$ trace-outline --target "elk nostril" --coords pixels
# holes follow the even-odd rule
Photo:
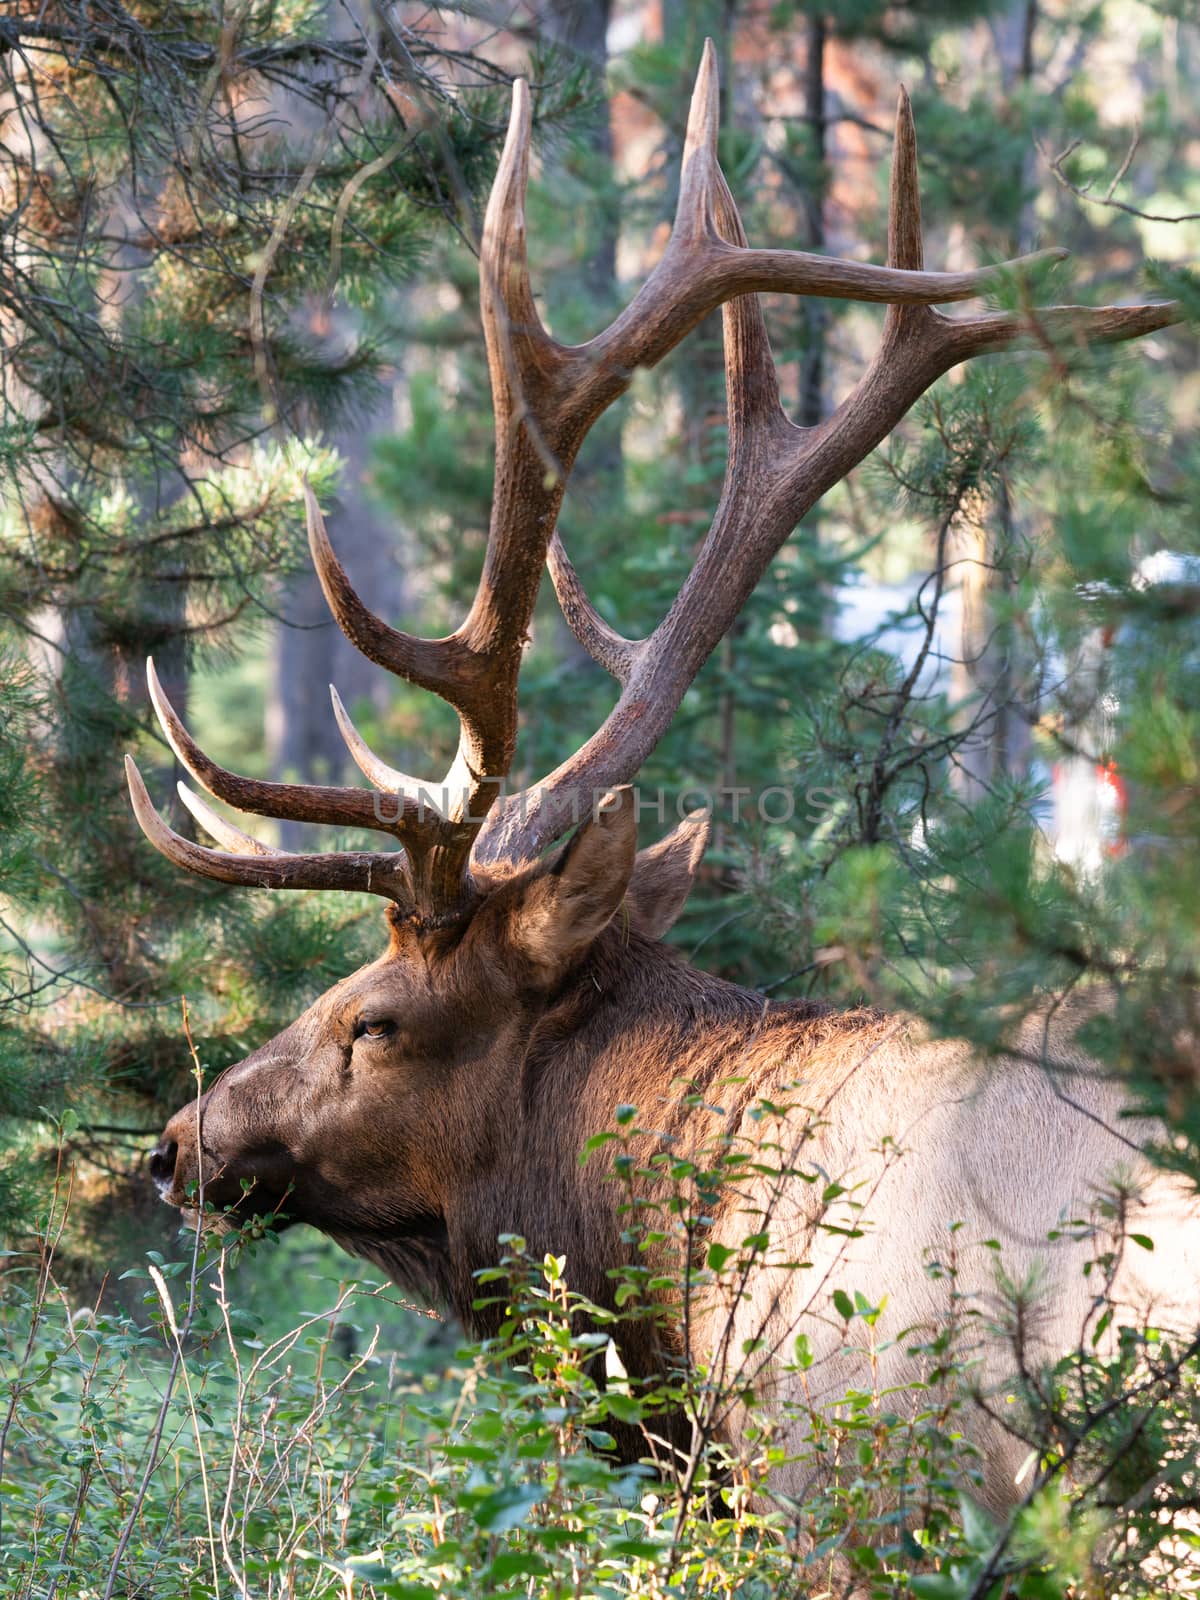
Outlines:
[[[173,1181],[178,1151],[177,1143],[173,1140],[163,1139],[155,1149],[150,1157],[149,1168],[151,1176],[161,1193],[165,1193],[170,1187]]]

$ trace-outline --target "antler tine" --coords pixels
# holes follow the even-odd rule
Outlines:
[[[324,596],[341,631],[362,654],[415,686],[433,691],[458,708],[470,675],[470,655],[456,635],[430,641],[388,626],[363,603],[351,584],[333,548],[320,507],[306,478],[303,483],[309,549]]]
[[[1045,308],[1031,307],[1021,312],[991,313],[969,318],[939,318],[946,353],[943,370],[975,356],[1012,349],[1035,349],[1051,354],[1060,353],[1065,346],[1087,347],[1122,342],[1176,325],[1184,319],[1182,305],[1175,301],[1126,306],[1094,307],[1071,305]]]
[[[521,658],[567,473],[587,425],[565,441],[556,434],[547,395],[563,365],[560,351],[540,325],[530,288],[525,243],[524,197],[529,164],[531,108],[527,84],[514,84],[510,126],[486,214],[481,253],[481,296],[496,419],[495,490],[484,570],[463,627],[444,639],[422,639],[388,626],[360,600],[333,550],[319,506],[308,482],[303,483],[309,545],[322,588],[339,627],[364,655],[417,686],[435,692],[454,706],[460,721],[459,750],[443,787],[449,796],[441,810],[367,748],[335,695],[334,714],[351,753],[368,777],[396,794],[394,817],[366,790],[263,782],[238,776],[209,759],[190,737],[148,665],[151,697],[169,743],[184,766],[208,792],[245,811],[287,819],[367,827],[394,834],[405,842],[404,893],[421,916],[439,916],[470,898],[468,860],[473,840],[507,773],[516,747],[516,690]],[[225,831],[235,849],[216,853],[181,839],[160,821],[139,781],[130,780],[138,817],[156,845],[191,870],[235,882],[355,887],[377,858],[347,854],[325,857],[259,856],[241,830]]]
[[[755,288],[780,288],[880,300],[933,301],[977,292],[995,272],[939,275],[748,248],[717,161],[718,95],[716,56],[710,42],[705,48],[692,99],[675,230],[664,258],[628,311],[590,345],[567,351],[545,334],[529,282],[524,205],[530,155],[531,103],[525,82],[515,83],[509,129],[485,218],[480,261],[481,306],[488,351],[496,434],[495,488],[484,568],[464,625],[444,640],[419,640],[386,626],[360,602],[333,553],[314,496],[306,492],[310,541],[326,594],[342,629],[368,656],[449,701],[460,715],[459,753],[446,783],[453,797],[430,826],[411,822],[405,835],[419,891],[433,906],[462,899],[474,837],[495,801],[516,749],[517,675],[568,472],[590,424],[627,384],[632,365],[658,359],[712,308]],[[731,457],[729,487],[706,546],[712,556],[730,548],[742,519],[728,510],[762,450],[741,450],[735,435],[756,417],[785,432],[768,345],[756,310],[742,310],[726,319],[731,346]],[[548,558],[566,609],[583,642],[627,687],[639,676],[647,651],[606,628],[559,546]],[[354,735],[347,742],[369,777],[393,777]],[[690,580],[682,615],[697,602]],[[695,578],[708,570],[703,556]]]
[[[715,188],[720,176],[716,153],[718,91],[716,53],[710,39],[705,45],[692,102],[675,225],[667,249],[635,300],[608,328],[587,343],[566,352],[570,369],[569,384],[563,386],[574,414],[590,421],[626,388],[635,368],[655,365],[708,314],[737,295],[758,292],[784,292],[888,304],[932,305],[977,297],[1015,270],[1023,271],[1068,254],[1062,249],[1044,250],[1001,264],[959,273],[925,272],[908,259],[881,266],[796,251],[749,249],[744,241],[723,240],[712,226]]]
[[[719,124],[719,86],[715,48],[707,40],[691,99],[682,162],[679,197],[671,245],[678,250],[716,237],[743,249],[747,243],[738,210],[716,159]],[[782,421],[776,372],[756,295],[728,301],[723,308],[730,470],[739,459],[743,438],[752,418],[769,417]],[[622,685],[626,685],[648,641],[628,641],[597,614],[556,532],[548,550],[547,564],[564,617],[584,649]]]
[[[580,642],[622,684],[623,694],[601,730],[541,784],[494,812],[475,848],[479,860],[537,851],[580,813],[588,799],[609,786],[601,775],[611,768],[633,777],[667,727],[693,675],[732,622],[762,572],[747,556],[759,540],[760,501],[747,490],[756,479],[779,472],[774,457],[802,433],[783,416],[777,376],[758,297],[750,294],[727,301],[723,309],[728,455],[721,500],[694,567],[667,616],[649,638],[632,643],[610,629],[591,605],[556,535],[547,558],[563,612]],[[708,226],[735,247],[745,246],[745,235],[738,210],[715,158],[691,190],[695,207],[704,206]],[[688,131],[696,166],[715,150],[715,56],[707,49]],[[791,521],[777,535],[774,549],[791,530]]]
[[[552,390],[562,366],[561,350],[544,331],[532,298],[527,260],[524,206],[530,153],[531,109],[527,84],[516,80],[508,134],[485,217],[480,256],[481,306],[495,419],[496,461],[493,502],[483,569],[472,605],[460,634],[486,664],[488,717],[468,731],[480,747],[469,764],[475,770],[502,777],[511,759],[516,729],[516,677],[565,480],[585,428],[565,454],[553,413]],[[483,745],[495,746],[486,760]]]
[[[336,724],[352,758],[363,773],[376,788],[391,794],[410,795],[415,798],[421,786],[419,782],[383,761],[369,746],[359,733],[349,715],[334,685],[330,684],[329,691]]]
[[[529,281],[524,212],[532,117],[528,87],[516,82],[506,143],[488,206],[480,254],[481,301],[495,414],[494,496],[483,570],[464,624],[444,639],[417,639],[382,622],[356,595],[330,544],[316,499],[305,484],[309,539],[322,587],[342,631],[371,659],[450,702],[460,718],[460,741],[440,811],[413,796],[414,784],[371,753],[334,696],[335,717],[363,772],[397,796],[393,819],[366,790],[259,782],[240,777],[210,761],[189,737],[150,670],[151,694],[168,738],[183,764],[213,795],[257,814],[380,829],[404,840],[407,859],[352,854],[316,857],[261,854],[238,829],[225,832],[231,851],[207,851],[169,832],[131,777],[139,821],[173,860],[227,881],[306,887],[369,887],[405,899],[426,920],[458,914],[474,893],[469,861],[533,855],[564,831],[587,795],[630,782],[665,730],[685,691],[798,521],[885,436],[929,385],[958,361],[987,351],[1067,337],[1090,343],[1130,338],[1180,320],[1176,304],[1092,310],[1068,307],[950,319],[932,307],[979,294],[1009,274],[1066,252],[1047,250],[992,268],[954,274],[923,271],[915,132],[906,93],[900,96],[890,204],[888,266],[877,266],[791,251],[749,249],[717,159],[719,107],[715,50],[706,44],[692,100],[675,225],[663,257],[629,307],[590,343],[569,349],[549,338],[538,316]],[[648,640],[626,641],[598,616],[554,533],[568,474],[590,425],[628,385],[635,367],[656,363],[717,305],[724,306],[730,453],[721,498],[690,575]],[[568,620],[585,646],[622,685],[617,703],[596,735],[540,785],[495,810],[517,743],[517,677],[546,561]],[[890,305],[880,351],[850,396],[816,429],[797,429],[781,413],[775,372],[756,294],[761,291],[835,296]]]
[[[412,901],[404,852],[342,852],[326,854],[291,854],[277,851],[262,855],[210,849],[183,838],[165,823],[155,808],[133,759],[126,755],[125,765],[132,806],[138,823],[151,844],[176,865],[201,876],[226,883],[275,889],[325,890],[349,890],[376,894],[406,906]]]
[[[211,794],[244,812],[281,819],[366,828],[402,836],[415,808],[398,808],[400,815],[384,820],[377,809],[374,795],[362,789],[271,782],[241,777],[211,760],[193,740],[167,698],[158,679],[152,658],[147,659],[147,680],[151,701],[165,736],[177,758],[197,782]]]
[[[723,299],[730,454],[721,498],[694,567],[666,615],[649,637],[633,647],[600,622],[560,551],[552,555],[556,586],[576,613],[571,626],[596,657],[615,647],[625,674],[617,704],[591,740],[540,783],[493,814],[474,849],[478,860],[535,854],[562,832],[591,793],[631,781],[666,729],[689,684],[734,619],[779,547],[818,499],[872,450],[938,376],[967,356],[1065,332],[1092,342],[1127,338],[1180,320],[1176,305],[989,315],[957,321],[929,308],[945,285],[942,275],[923,273],[916,137],[908,95],[900,91],[889,212],[889,267],[864,269],[871,281],[855,298],[891,300],[880,351],[850,396],[816,429],[798,429],[779,409],[777,379],[756,295],[702,287],[715,248],[740,261],[740,289],[811,286],[808,260],[779,253],[746,251],[738,213],[714,160],[704,202],[723,238],[701,240],[688,266],[677,252],[672,271],[688,273],[683,287],[664,285],[673,310],[637,312],[641,295],[604,336],[570,355],[655,352],[668,332],[681,334],[699,295]],[[801,264],[767,283],[759,267],[769,255]],[[707,118],[713,99],[707,51],[703,95],[696,95]],[[995,278],[971,274],[972,293]],[[846,273],[837,292],[845,293],[852,276]],[[595,387],[613,381],[600,372]]]
[[[887,260],[889,267],[912,270],[923,270],[924,256],[916,131],[910,98],[905,87],[901,85],[898,93],[889,193]],[[893,304],[886,311],[881,348],[889,352],[895,346],[920,336],[928,328],[935,314],[927,307]]]
[[[671,243],[696,243],[712,233],[715,222],[713,196],[714,178],[720,171],[717,159],[719,127],[719,76],[716,51],[711,37],[705,41],[689,107],[682,157],[676,214]]]
[[[509,126],[485,214],[481,244],[481,294],[489,359],[497,358],[507,371],[508,351],[502,348],[511,339],[549,346],[551,342],[542,325],[533,296],[528,267],[525,207],[532,134],[532,108],[528,83],[520,77],[513,84]]]
[[[1174,302],[1130,307],[1059,307],[958,318],[943,317],[923,307],[891,305],[885,320],[884,347],[899,336],[922,330],[931,342],[944,343],[947,357],[944,369],[972,356],[1019,346],[1051,348],[1061,339],[1085,345],[1117,342],[1164,328],[1180,319],[1180,306]],[[896,121],[889,210],[888,266],[921,269],[923,260],[917,138],[910,99],[903,85],[899,92]]]
[[[391,628],[361,603],[333,551],[316,499],[305,485],[310,545],[326,596],[341,629],[367,656],[418,686],[433,690],[455,707],[460,719],[460,750],[443,786],[448,798],[439,815],[422,799],[417,818],[405,818],[405,836],[419,896],[428,896],[431,910],[461,901],[471,844],[512,763],[517,729],[517,680],[547,549],[576,447],[562,451],[546,404],[547,382],[559,368],[558,350],[540,324],[529,283],[524,214],[532,119],[528,86],[521,79],[515,83],[508,133],[486,212],[480,256],[481,306],[488,352],[496,435],[495,491],[484,568],[464,625],[446,639],[420,640]],[[371,753],[335,700],[335,715],[354,759],[372,781],[411,796],[415,785]]]
[[[708,40],[693,94],[685,143],[674,239],[698,239],[711,234],[741,248],[747,244],[738,209],[716,160],[719,101],[715,51]],[[780,406],[777,376],[757,296],[745,296],[727,302],[723,309],[729,450],[728,482],[738,469],[745,439],[755,423],[787,425]],[[626,684],[647,641],[628,641],[597,614],[556,532],[550,544],[547,563],[563,615],[580,643],[622,686]]]
[[[179,798],[196,821],[226,850],[238,855],[261,856],[278,856],[285,853],[260,841],[238,828],[210,807],[205,800],[181,781],[176,786]]]
[[[723,308],[723,337],[728,429],[728,455],[725,491],[729,490],[744,450],[754,442],[754,435],[782,429],[785,435],[793,431],[782,410],[777,373],[758,296],[752,293],[726,302]],[[715,169],[714,201],[715,217],[722,237],[737,248],[746,247],[746,236],[738,209],[721,170]]]
[[[499,791],[512,759],[516,733],[516,680],[521,652],[493,639],[488,649],[477,648],[465,638],[478,609],[478,597],[466,624],[454,634],[435,640],[420,639],[391,628],[362,603],[333,551],[319,505],[306,482],[306,513],[310,547],[325,596],[342,631],[366,656],[417,686],[431,689],[455,708],[460,721],[459,753],[441,788],[445,805],[436,804],[426,786],[382,761],[358,734],[335,691],[331,689],[335,719],[354,761],[375,786],[396,796],[396,819],[389,826],[405,843],[411,861],[413,888],[423,914],[437,914],[445,904],[459,904],[466,893],[466,866],[475,833]],[[502,460],[499,419],[497,423],[497,461]],[[372,797],[370,814],[378,818],[381,809]]]
[[[757,296],[745,296],[726,303],[723,312],[729,445],[726,492],[741,472],[745,447],[757,428],[789,427],[780,407],[777,376]],[[703,210],[707,226],[720,230],[720,236],[740,245],[746,241],[738,209],[714,159],[698,177],[693,174],[716,153],[716,100],[715,53],[707,49],[692,104],[684,166],[691,175],[691,208],[696,212]],[[627,685],[649,642],[628,640],[604,622],[589,599],[557,533],[548,548],[547,563],[564,618],[585,650],[623,686]]]
[[[590,656],[623,686],[627,682],[642,641],[628,640],[607,624],[589,600],[577,572],[556,532],[549,546],[547,564],[563,616],[576,638]]]
[[[924,260],[916,130],[910,99],[906,87],[901,84],[898,97],[891,171],[888,226],[888,267],[922,271]]]

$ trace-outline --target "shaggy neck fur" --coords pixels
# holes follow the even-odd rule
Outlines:
[[[502,1308],[477,1309],[479,1271],[498,1263],[500,1234],[521,1234],[534,1261],[549,1252],[566,1256],[570,1287],[598,1303],[611,1305],[614,1286],[609,1274],[630,1252],[621,1239],[620,1191],[611,1177],[611,1159],[601,1150],[580,1170],[579,1155],[590,1136],[614,1126],[617,1106],[635,1105],[640,1127],[677,1139],[689,1115],[683,1097],[697,1091],[735,1123],[752,1093],[756,1067],[765,1057],[793,1061],[834,1033],[862,1029],[862,1013],[844,1017],[813,1003],[777,1003],[690,967],[665,945],[614,924],[596,942],[584,961],[531,1020],[524,1053],[494,1090],[471,1160],[464,1160],[439,1215],[399,1241],[343,1241],[379,1264],[397,1283],[449,1305],[467,1328],[482,1336],[494,1332]],[[632,1351],[633,1371],[653,1365],[651,1351]],[[707,1138],[717,1130],[710,1118],[702,1131]]]

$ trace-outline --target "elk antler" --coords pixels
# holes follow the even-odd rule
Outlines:
[[[715,50],[708,42],[690,108],[675,222],[666,250],[641,291],[608,328],[581,347],[561,346],[543,329],[529,284],[524,213],[531,131],[529,88],[515,83],[510,128],[487,208],[480,257],[481,304],[495,416],[496,458],[493,501],[483,573],[465,622],[445,639],[420,639],[390,627],[363,605],[332,550],[316,500],[306,488],[310,549],[326,598],[342,630],[367,657],[452,704],[461,722],[458,754],[442,785],[431,792],[381,761],[359,737],[334,691],[334,712],[347,746],[376,791],[247,781],[210,762],[186,733],[151,674],[151,694],[169,740],[183,764],[211,793],[255,814],[377,829],[400,839],[405,852],[291,855],[259,845],[199,803],[198,819],[227,849],[211,850],[178,837],[158,818],[131,763],[134,810],[153,843],[183,866],[222,880],[282,887],[370,889],[406,904],[424,919],[458,915],[473,893],[470,863],[534,856],[589,808],[595,795],[632,779],[666,730],[690,682],[735,618],[779,547],[817,500],[870,452],[939,376],[966,358],[1023,344],[1113,342],[1165,327],[1180,319],[1176,303],[1098,309],[1067,307],[949,318],[932,307],[980,295],[1005,277],[1066,253],[1052,250],[963,274],[924,272],[915,133],[908,96],[900,92],[892,170],[886,267],[791,251],[750,249],[717,159],[718,93]],[[626,640],[599,617],[554,531],[568,476],[590,426],[627,387],[636,368],[656,364],[717,306],[723,307],[729,445],[723,492],[693,568],[664,618],[645,640]],[[566,619],[584,647],[620,683],[621,697],[600,729],[549,777],[519,796],[499,797],[516,748],[518,673],[543,570],[547,564]],[[759,291],[831,296],[888,305],[879,351],[851,394],[815,429],[796,428],[782,413],[775,370],[757,297]]]

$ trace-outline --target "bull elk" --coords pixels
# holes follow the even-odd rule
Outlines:
[[[812,1183],[792,1182],[773,1210],[774,1245],[813,1271],[764,1277],[739,1303],[692,1318],[692,1356],[712,1348],[718,1327],[775,1352],[804,1327],[815,1353],[809,1393],[839,1399],[864,1373],[827,1301],[831,1282],[852,1281],[888,1297],[894,1329],[927,1323],[939,1304],[920,1254],[961,1221],[962,1290],[989,1291],[993,1256],[969,1243],[998,1237],[1010,1275],[1045,1257],[1050,1287],[1037,1338],[1046,1353],[1071,1346],[1088,1311],[1082,1242],[1046,1236],[1115,1167],[1137,1168],[1146,1223],[1160,1247],[1115,1283],[1116,1298],[1158,1316],[1195,1317],[1200,1244],[1193,1208],[1116,1128],[1123,1093],[1075,1055],[1068,1035],[1051,1046],[1073,1075],[1064,1095],[1026,1050],[984,1067],[964,1045],[925,1041],[907,1019],[774,1002],[694,970],[660,942],[681,910],[706,839],[698,817],[639,853],[631,782],[782,543],[819,498],[876,447],[934,381],[961,361],[1023,345],[1125,341],[1179,320],[1174,303],[945,315],[935,305],[969,299],[1060,251],[957,274],[924,270],[914,120],[902,90],[895,124],[886,266],[749,246],[717,159],[718,87],[712,44],[706,46],[692,99],[673,232],[661,258],[627,309],[587,344],[566,348],[542,328],[529,281],[524,211],[531,133],[530,91],[520,80],[482,234],[480,292],[495,416],[494,495],[483,571],[465,622],[444,639],[414,638],[376,617],[352,589],[306,488],[311,554],[337,624],[370,660],[450,703],[461,724],[457,756],[442,785],[428,791],[370,750],[333,691],[333,715],[370,788],[265,782],[234,775],[197,747],[148,667],[150,695],[176,757],[206,791],[245,813],[391,834],[400,849],[290,854],[251,838],[181,784],[182,799],[220,848],[196,845],[163,822],[130,760],[131,804],[148,839],[175,864],[214,880],[273,889],[365,891],[387,899],[388,947],[171,1119],[151,1163],[163,1199],[187,1210],[196,1196],[230,1211],[281,1209],[449,1304],[468,1327],[485,1330],[474,1274],[496,1261],[498,1234],[520,1232],[535,1250],[565,1253],[574,1287],[603,1304],[626,1247],[601,1162],[579,1168],[578,1151],[627,1102],[689,1137],[678,1112],[680,1080],[721,1102],[730,1137],[752,1134],[755,1102],[790,1096],[811,1110],[798,1160],[843,1185],[873,1192],[873,1222],[852,1239],[821,1228]],[[723,307],[729,458],[719,503],[686,582],[648,638],[623,638],[594,609],[554,529],[568,477],[586,432],[642,367],[655,365],[715,308]],[[520,661],[546,565],[569,627],[621,690],[603,726],[548,776],[518,796],[501,793],[515,751]],[[802,429],[785,418],[757,295],[769,290],[885,304],[879,354],[827,421]],[[985,1459],[987,1499],[1008,1505],[1024,1450],[980,1413],[970,1427]],[[881,1356],[877,1381],[894,1386],[920,1377],[920,1361],[898,1342]],[[713,1216],[711,1237],[736,1247],[745,1231],[744,1194]],[[755,1375],[762,1394],[787,1392],[767,1355]],[[632,1329],[626,1364],[643,1371],[653,1358]],[[799,1465],[780,1469],[783,1488],[804,1487]],[[899,1161],[881,1155],[889,1135],[906,1149]],[[568,844],[546,853],[583,816]]]

